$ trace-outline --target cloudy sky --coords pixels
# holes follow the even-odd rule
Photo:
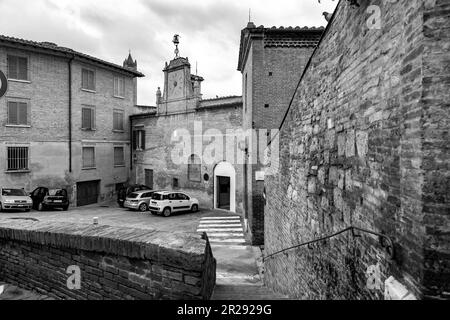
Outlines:
[[[240,30],[246,26],[250,7],[252,19],[257,26],[323,26],[327,23],[321,14],[325,11],[332,12],[338,1],[331,0],[295,0],[117,0],[0,0],[0,34],[38,41],[50,41],[121,65],[130,49],[134,58],[138,60],[138,67],[147,77],[139,80],[139,104],[154,105],[156,88],[163,85],[163,68],[165,63],[174,57],[174,47],[171,41],[175,32],[181,36],[180,55],[189,57],[194,73],[196,60],[198,64],[198,74],[204,77],[203,91],[205,99],[210,97],[241,94],[241,79],[237,67],[240,36]]]

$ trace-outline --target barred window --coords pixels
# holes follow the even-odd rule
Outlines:
[[[95,91],[95,72],[91,70],[86,69],[82,69],[82,89],[88,90]]]
[[[7,56],[8,64],[8,75],[9,79],[16,80],[28,81],[28,58],[24,57],[19,57],[15,56],[9,55]]]
[[[10,125],[28,125],[28,104],[24,102],[22,102],[8,101],[7,106],[8,104],[8,119],[7,124]]]
[[[188,166],[188,180],[195,182],[201,182],[201,163],[200,158],[196,155],[191,155],[189,159]]]
[[[82,150],[82,165],[83,169],[91,169],[96,167],[95,156],[95,147],[83,147]]]
[[[124,112],[119,110],[114,110],[113,113],[113,130],[122,131],[124,131]]]
[[[125,166],[124,148],[122,147],[114,147],[114,166]]]
[[[87,130],[94,130],[95,128],[95,108],[93,107],[82,107],[82,129]]]
[[[121,98],[125,96],[125,78],[123,77],[114,77],[114,96],[118,97],[122,97]]]
[[[29,148],[27,147],[8,147],[7,150],[7,162],[8,166],[7,170],[10,171],[14,171],[29,170]]]

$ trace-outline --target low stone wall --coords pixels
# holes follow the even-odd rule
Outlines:
[[[0,280],[27,289],[31,289],[57,299],[95,300],[106,299],[176,299],[197,300],[210,298],[215,285],[216,262],[214,258],[206,235],[190,234],[175,234],[156,231],[106,226],[82,225],[75,224],[4,220],[0,222]],[[77,289],[78,274],[80,287]]]

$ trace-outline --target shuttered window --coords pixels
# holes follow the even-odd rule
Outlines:
[[[27,125],[29,124],[28,119],[28,103],[22,102],[8,101],[7,106],[8,104],[8,120],[7,124],[10,125]]]
[[[7,170],[10,171],[20,171],[29,170],[29,148],[27,147],[8,147],[7,150],[7,166],[8,164]]]
[[[124,112],[119,110],[114,110],[113,113],[113,130],[120,131],[124,131]]]
[[[114,77],[114,96],[119,97],[125,97],[125,78],[123,77]]]
[[[125,166],[124,148],[122,147],[114,147],[114,166]]]
[[[91,70],[86,69],[82,69],[82,89],[88,90],[95,91],[95,72]]]
[[[83,107],[82,110],[82,129],[85,130],[94,130],[95,128],[95,108],[93,107]]]
[[[82,150],[82,165],[83,169],[89,169],[94,168],[96,167],[95,158],[95,147],[83,147]]]
[[[8,63],[8,78],[13,80],[17,80],[28,81],[28,58],[8,55],[7,57]]]

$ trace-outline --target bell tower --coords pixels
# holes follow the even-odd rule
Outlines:
[[[163,70],[164,74],[164,87],[162,95],[157,104],[159,114],[170,114],[181,113],[190,111],[194,111],[197,107],[201,99],[201,83],[204,79],[201,77],[191,74],[191,65],[188,58],[180,57],[178,46],[180,42],[180,35],[174,35],[173,42],[175,46],[175,58],[166,64]],[[157,95],[162,94],[157,92]]]

